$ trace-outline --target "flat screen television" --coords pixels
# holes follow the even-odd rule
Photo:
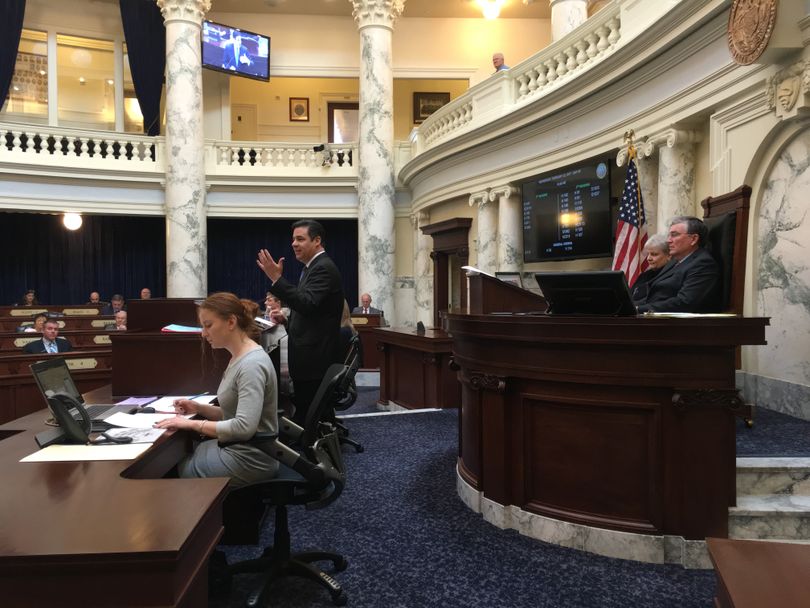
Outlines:
[[[611,221],[610,200],[610,161],[606,158],[596,158],[530,178],[522,183],[522,198],[524,259],[525,263],[610,256],[612,252],[614,228]]]
[[[206,20],[203,24],[202,35],[202,66],[218,71],[264,81],[269,81],[270,37]]]

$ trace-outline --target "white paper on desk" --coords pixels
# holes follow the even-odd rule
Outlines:
[[[111,428],[104,432],[104,434],[113,437],[132,437],[132,443],[153,443],[167,430],[160,428]],[[100,442],[102,443],[103,437],[101,437]]]
[[[168,413],[146,413],[130,414],[118,412],[108,417],[103,421],[115,427],[146,429],[151,428],[158,422],[166,419],[175,417],[176,414]],[[193,415],[186,415],[185,418],[189,418]]]
[[[152,446],[148,443],[134,444],[90,445],[66,445],[58,444],[49,446],[23,458],[20,462],[52,462],[118,460],[133,460]]]
[[[175,413],[174,402],[179,399],[185,399],[194,401],[198,403],[208,404],[216,398],[216,395],[212,395],[204,394],[205,395],[191,396],[165,396],[149,404],[149,406],[155,409],[157,413]]]

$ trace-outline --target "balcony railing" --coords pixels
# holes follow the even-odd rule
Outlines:
[[[0,123],[0,163],[10,167],[16,164],[24,165],[30,170],[40,170],[50,173],[83,170],[105,174],[109,172],[120,174],[145,173],[161,174],[165,172],[165,137],[151,137],[103,131],[85,131],[39,125],[28,125]],[[206,176],[211,178],[248,175],[257,179],[295,177],[336,179],[356,177],[357,144],[333,145],[323,151],[316,151],[314,144],[218,141],[207,140],[205,144]]]
[[[498,72],[441,108],[424,121],[413,137],[415,156],[464,133],[498,120],[518,108],[529,104],[594,68],[623,44],[622,15],[625,5],[632,5],[625,0],[614,0],[571,33],[509,70]],[[642,17],[649,21],[649,12]]]

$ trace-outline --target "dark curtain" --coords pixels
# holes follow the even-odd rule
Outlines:
[[[27,289],[34,289],[41,304],[84,304],[93,290],[98,291],[106,301],[115,293],[120,293],[128,299],[139,297],[141,287],[150,287],[154,298],[165,296],[166,273],[165,222],[162,217],[83,216],[83,226],[75,232],[63,228],[61,215],[14,213],[0,213],[0,227],[3,237],[0,242],[0,303],[11,304],[18,302]]]
[[[291,247],[293,220],[269,219],[233,219],[209,218],[207,223],[208,229],[208,292],[230,291],[263,304],[269,281],[256,264],[258,250],[266,247],[275,258],[285,257],[284,275],[288,280],[297,283],[303,266],[296,260]],[[357,220],[319,219],[326,231],[325,249],[341,271],[344,292],[350,306],[357,306],[358,274]]]
[[[4,105],[12,81],[23,23],[26,4],[25,0],[0,0],[0,13],[3,17],[0,21],[0,67],[0,109]]]
[[[165,66],[165,54],[166,38],[164,22],[159,8],[154,0],[119,0],[123,26],[134,87],[144,121],[144,134],[155,136],[160,134],[160,103]]]

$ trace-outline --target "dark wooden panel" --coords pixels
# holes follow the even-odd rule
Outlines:
[[[230,356],[224,349],[211,350],[198,334],[147,332],[128,332],[113,334],[113,359],[112,390],[114,395],[152,395],[197,394],[204,392],[215,392]]]
[[[679,535],[691,539],[727,535],[728,507],[735,503],[734,462],[734,413],[742,408],[734,387],[734,353],[739,344],[763,344],[767,319],[730,317],[670,318],[618,318],[447,314],[446,323],[453,340],[453,358],[465,379],[460,425],[460,473],[489,499],[563,520],[624,531]]]
[[[633,531],[653,531],[661,528],[661,509],[657,502],[660,490],[656,485],[661,473],[659,419],[655,403],[639,405],[601,400],[541,398],[523,395],[525,449],[526,506],[535,511],[599,526],[606,521]],[[571,484],[569,479],[578,479],[578,484]]]
[[[454,370],[450,368],[449,362],[451,357],[451,339],[441,330],[428,330],[423,334],[417,334],[414,330],[399,328],[379,328],[374,330],[383,354],[381,361],[380,375],[381,389],[380,402],[385,403],[391,401],[408,408],[435,407],[459,407],[461,400],[461,388]]]

